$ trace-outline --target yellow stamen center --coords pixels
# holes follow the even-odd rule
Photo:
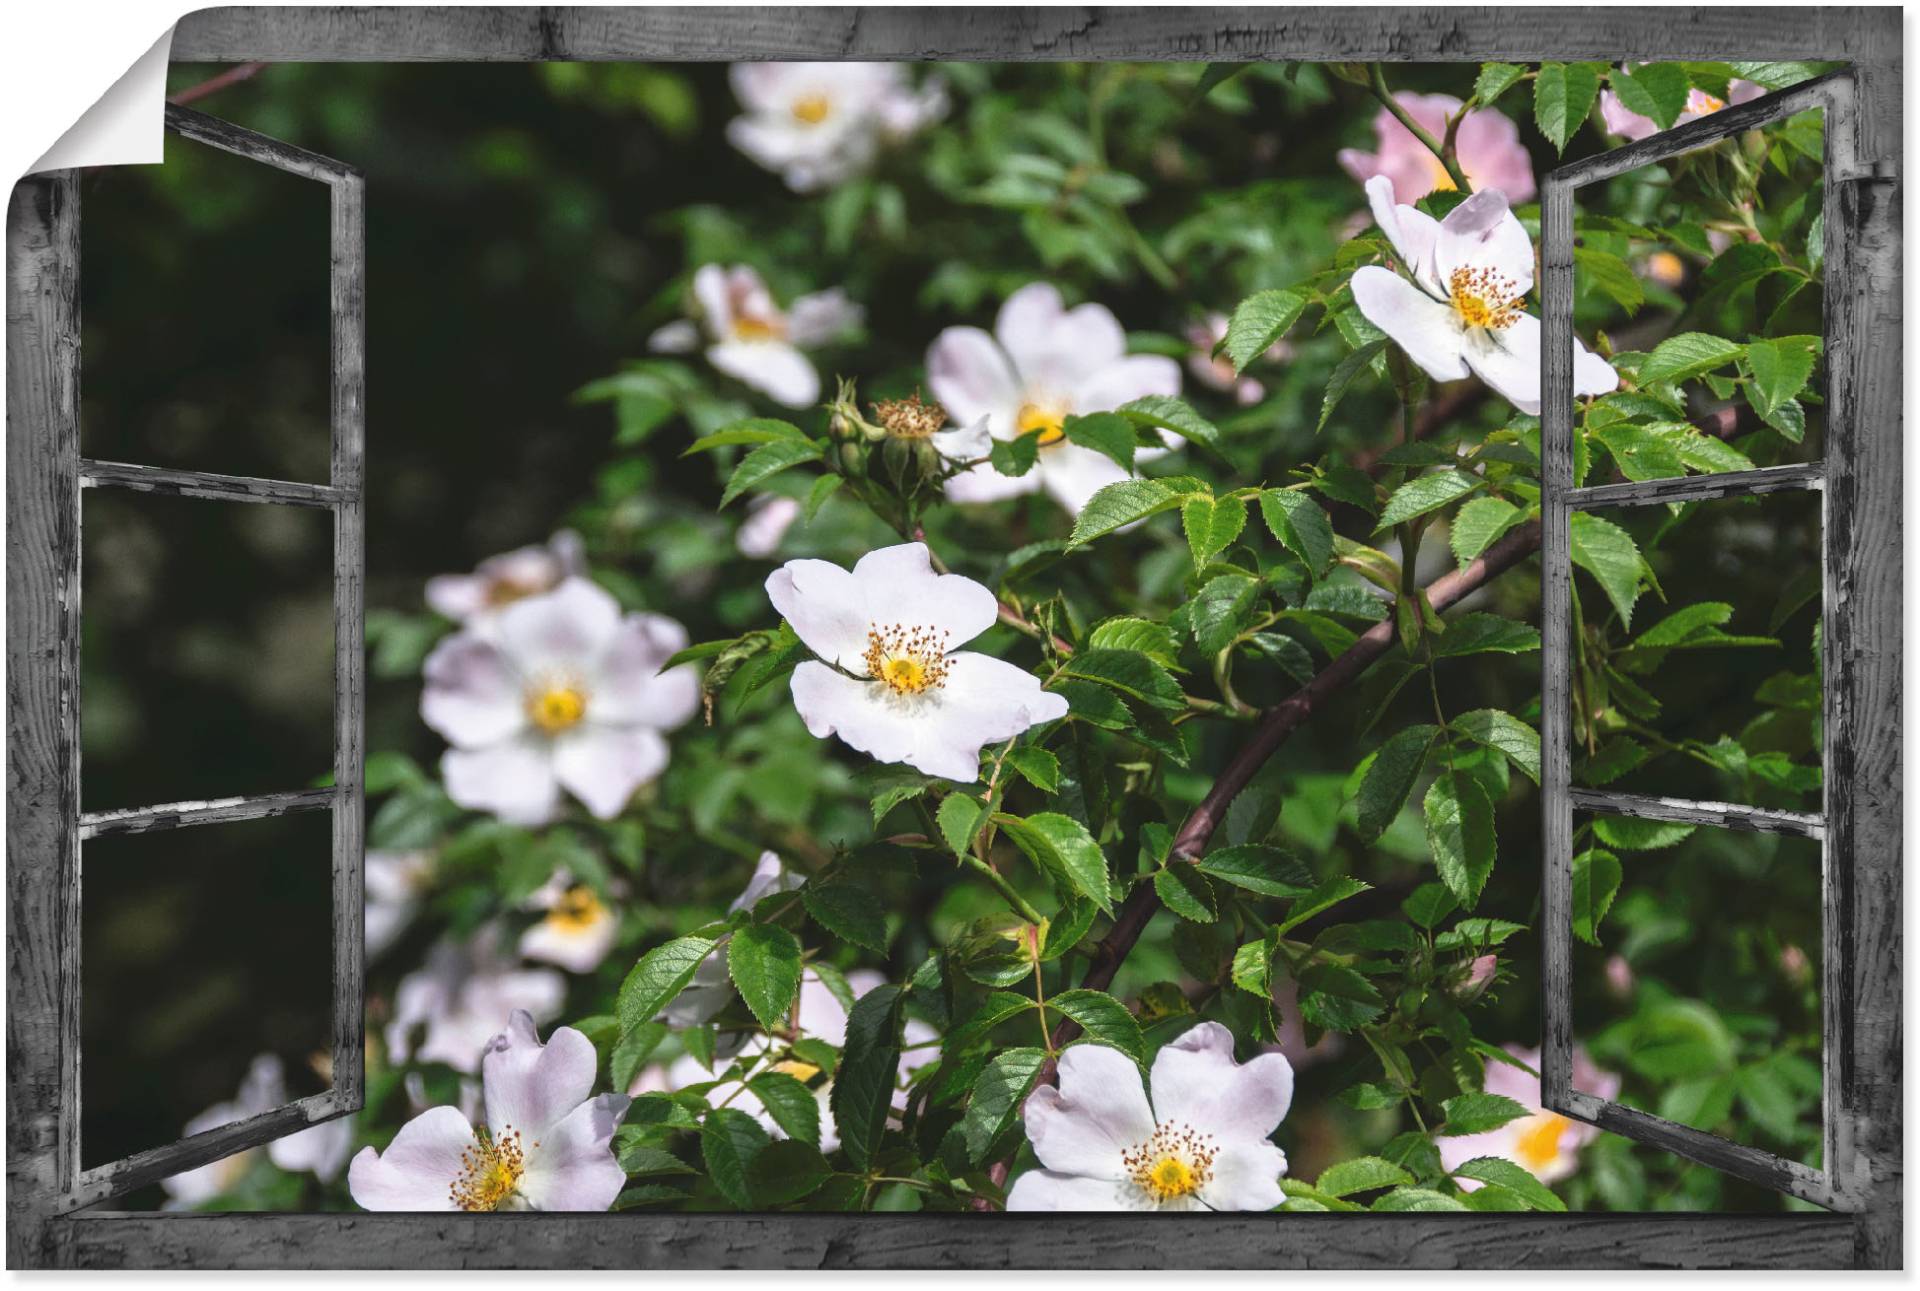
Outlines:
[[[793,103],[791,110],[794,117],[806,125],[818,125],[830,114],[831,104],[826,95],[814,94],[800,98]]]
[[[1047,447],[1059,442],[1064,438],[1064,410],[1053,407],[1029,403],[1022,406],[1018,414],[1016,429],[1019,435],[1038,434],[1040,446]]]
[[[498,608],[535,594],[546,589],[531,582],[502,577],[495,580],[485,589],[485,602],[491,607]]]
[[[1157,1203],[1162,1204],[1196,1193],[1209,1182],[1218,1148],[1212,1136],[1201,1133],[1182,1123],[1166,1123],[1158,1126],[1148,1140],[1123,1153],[1122,1162],[1135,1184]]]
[[[562,895],[546,916],[545,922],[563,932],[579,933],[595,926],[606,916],[606,909],[592,889],[585,886],[575,886]]]
[[[783,339],[787,331],[783,320],[751,317],[739,317],[732,322],[731,331],[735,339],[745,341],[766,341]]]
[[[1704,91],[1694,89],[1689,97],[1688,108],[1697,115],[1705,115],[1723,110],[1727,105],[1725,101]]]
[[[574,726],[583,718],[586,706],[586,695],[573,685],[555,685],[537,688],[530,692],[526,702],[526,709],[529,719],[544,732],[550,735],[558,734]]]
[[[1449,279],[1451,302],[1463,321],[1470,326],[1497,330],[1511,325],[1520,315],[1524,300],[1517,292],[1517,283],[1492,269],[1463,267],[1454,270]]]
[[[1568,1123],[1565,1117],[1543,1110],[1522,1123],[1523,1127],[1514,1140],[1514,1149],[1519,1162],[1537,1174],[1559,1157],[1562,1134]]]
[[[449,1198],[459,1209],[471,1212],[490,1212],[498,1209],[512,1197],[525,1170],[525,1157],[520,1132],[510,1127],[496,1140],[486,1128],[476,1128],[473,1144],[463,1151],[461,1172],[449,1186]]]
[[[818,1066],[795,1059],[791,1059],[773,1065],[772,1070],[790,1075],[803,1082],[809,1080],[821,1070]]]
[[[884,684],[897,695],[917,695],[942,687],[950,667],[945,656],[947,633],[943,630],[894,624],[870,626],[864,660],[868,675]]]

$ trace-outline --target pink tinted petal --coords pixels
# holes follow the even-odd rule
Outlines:
[[[1130,1181],[1124,1183],[1038,1169],[1023,1173],[1014,1183],[1007,1197],[1007,1212],[1086,1212],[1150,1210],[1155,1208],[1142,1190]]]
[[[837,340],[844,334],[859,326],[864,316],[863,308],[850,300],[842,289],[833,289],[800,297],[794,301],[788,313],[789,337],[793,344],[802,348],[814,348]]]
[[[863,658],[869,626],[865,599],[851,572],[830,562],[814,559],[791,560],[769,575],[765,585],[770,602],[793,629],[803,643],[818,656],[853,671],[864,671]]]
[[[814,404],[820,396],[820,377],[810,361],[793,345],[780,341],[723,341],[707,350],[707,359],[717,369],[788,407],[805,408]]]
[[[1657,126],[1651,119],[1627,109],[1612,89],[1606,89],[1600,95],[1600,105],[1603,122],[1608,132],[1630,141],[1635,141],[1649,136],[1657,131]]]
[[[1107,307],[1091,302],[1065,310],[1058,290],[1048,283],[1032,283],[1012,293],[1003,304],[996,320],[995,336],[1011,360],[1028,398],[1063,398],[1092,375],[1125,355],[1125,332]]]
[[[934,573],[925,543],[906,543],[871,551],[857,562],[851,574],[864,599],[870,624],[894,624],[946,633],[944,649],[951,650],[983,633],[997,621],[998,601],[985,586],[964,576]]]
[[[532,1017],[524,1010],[513,1011],[505,1031],[493,1038],[482,1061],[483,1094],[489,1126],[497,1139],[517,1129],[528,1142],[542,1137],[547,1130],[591,1095],[597,1062],[594,1046],[581,1032],[569,1027],[557,1027],[545,1044],[540,1041]]]
[[[510,738],[528,726],[525,710],[525,679],[493,641],[463,630],[442,639],[428,656],[423,671],[425,685],[421,697],[421,716],[428,726],[458,748],[484,747]]]
[[[316,1125],[272,1141],[267,1147],[268,1157],[277,1168],[291,1172],[310,1172],[323,1182],[331,1182],[346,1163],[353,1144],[353,1119],[347,1116]]]
[[[472,575],[439,575],[428,578],[425,588],[425,601],[433,611],[456,622],[463,621],[486,607],[488,587],[485,580]]]
[[[1041,1163],[1052,1171],[1118,1182],[1129,1178],[1122,1155],[1152,1137],[1154,1122],[1137,1065],[1118,1050],[1095,1044],[1082,1044],[1064,1050],[1059,1061],[1059,1087],[1041,1085],[1028,1097],[1022,1112],[1027,1134]]]
[[[1421,287],[1436,298],[1445,299],[1448,293],[1436,276],[1434,265],[1434,250],[1439,237],[1440,222],[1411,206],[1395,204],[1392,183],[1383,177],[1367,181],[1366,189],[1375,223],[1388,239],[1402,265]]]
[[[1437,381],[1456,380],[1469,375],[1462,353],[1464,342],[1453,307],[1435,300],[1396,275],[1376,265],[1357,269],[1350,280],[1354,299],[1363,316],[1393,339],[1412,360]]]
[[[1232,1033],[1216,1022],[1202,1022],[1161,1048],[1153,1064],[1151,1078],[1153,1108],[1159,1123],[1181,1123],[1216,1137],[1223,1149],[1232,1145],[1261,1143],[1278,1127],[1290,1107],[1294,1082],[1291,1064],[1278,1052],[1262,1053],[1243,1065],[1234,1061]]]
[[[441,769],[448,795],[455,804],[470,810],[490,812],[509,824],[538,825],[550,821],[559,804],[559,786],[555,774],[551,750],[545,740],[521,738],[479,749],[450,749],[442,756]]]
[[[668,658],[688,644],[686,629],[674,619],[651,613],[634,613],[624,617],[600,662],[588,703],[588,718],[597,723],[642,724],[658,729],[672,729],[689,720],[698,707],[698,676],[691,666],[683,665],[661,674],[658,669]]]
[[[449,1211],[457,1209],[449,1191],[463,1170],[463,1156],[474,1143],[473,1129],[457,1109],[442,1106],[431,1109],[404,1125],[383,1154],[368,1146],[353,1160],[348,1177],[350,1195],[359,1206],[370,1211]]]
[[[587,675],[597,666],[619,627],[622,612],[611,594],[584,578],[571,576],[549,592],[517,601],[502,610],[495,625],[503,653],[523,675],[536,680],[543,673],[565,670]]]
[[[946,409],[952,423],[971,426],[985,417],[991,435],[1006,440],[1014,437],[1021,396],[1019,381],[1004,352],[988,333],[976,327],[947,327],[937,336],[927,352],[926,363],[929,391]]]
[[[1491,188],[1501,190],[1511,204],[1525,203],[1535,195],[1536,187],[1530,155],[1520,141],[1518,128],[1512,120],[1496,109],[1480,109],[1470,113],[1461,123],[1456,136],[1457,155],[1461,169],[1475,191]]]
[[[558,737],[553,744],[552,770],[558,781],[599,819],[611,819],[620,813],[637,788],[656,779],[670,761],[667,743],[654,728],[641,726],[623,727],[588,722]]]
[[[1072,405],[1076,413],[1110,411],[1136,399],[1151,395],[1177,396],[1182,388],[1179,363],[1171,357],[1160,355],[1133,355],[1123,357],[1092,372],[1072,391]]]
[[[608,1093],[581,1104],[544,1132],[537,1146],[528,1150],[527,1166],[519,1187],[519,1195],[538,1211],[607,1211],[625,1186],[627,1177],[614,1158],[610,1143],[631,1102],[623,1095]]]
[[[1436,276],[1440,283],[1450,283],[1455,269],[1490,270],[1508,280],[1512,297],[1523,296],[1533,283],[1534,249],[1523,227],[1512,214],[1505,196],[1496,190],[1483,190],[1472,195],[1449,213],[1441,223],[1434,255]]]
[[[1201,1201],[1215,1211],[1265,1211],[1274,1209],[1286,1199],[1278,1181],[1288,1170],[1285,1153],[1273,1144],[1236,1142],[1222,1147],[1213,1162],[1211,1176],[1198,1194]]]

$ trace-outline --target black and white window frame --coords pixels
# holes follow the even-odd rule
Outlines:
[[[828,1267],[1001,1267],[1897,1266],[1902,1259],[1901,1054],[1901,79],[1899,10],[1588,9],[1147,9],[1080,11],[921,9],[208,9],[180,21],[171,56],[179,62],[843,59],[1461,61],[1805,59],[1841,63],[1839,72],[1554,171],[1543,187],[1544,986],[1544,1095],[1549,1107],[1820,1204],[1823,1211],[1769,1215],[1329,1214],[1070,1216],[619,1214],[596,1215],[126,1214],[100,1204],[142,1185],[360,1107],[363,1097],[362,789],[361,778],[365,223],[361,177],[349,167],[197,113],[168,109],[173,132],[324,184],[332,207],[333,469],[322,486],[84,460],[79,453],[80,174],[54,171],[16,184],[7,219],[8,976],[7,1261],[10,1267]],[[1644,484],[1571,487],[1572,207],[1576,188],[1809,106],[1826,108],[1826,439],[1822,464]],[[1570,1086],[1570,818],[1575,807],[1809,833],[1824,843],[1825,1159],[1817,1172],[1584,1095]],[[334,1087],[327,1093],[121,1161],[83,1171],[78,1146],[79,844],[86,837],[259,817],[302,808],[334,813]],[[1570,513],[1585,506],[1764,492],[1778,486],[1822,491],[1825,563],[1825,802],[1818,818],[1587,794],[1571,787],[1566,704]],[[120,488],[331,510],[335,518],[336,772],[328,789],[101,814],[80,813],[77,665],[81,488]]]

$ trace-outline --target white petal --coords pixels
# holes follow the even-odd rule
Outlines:
[[[1439,237],[1440,223],[1415,207],[1396,204],[1394,184],[1387,175],[1375,175],[1365,186],[1374,219],[1413,278],[1433,295],[1443,298],[1448,294],[1436,274],[1434,264],[1435,246]]]
[[[565,924],[550,918],[541,920],[525,930],[518,945],[525,959],[554,964],[576,974],[590,973],[603,962],[618,936],[619,920],[604,909],[583,926]]]
[[[860,325],[864,317],[864,311],[860,305],[850,300],[842,289],[835,288],[803,296],[793,301],[788,313],[788,335],[793,344],[802,348],[814,348],[834,341]]]
[[[1537,319],[1523,314],[1507,327],[1500,329],[1470,329],[1465,336],[1464,357],[1474,373],[1523,413],[1538,414],[1541,406],[1541,330]]]
[[[940,692],[939,723],[949,729],[940,738],[965,744],[977,738],[981,744],[1010,738],[1036,725],[1066,717],[1069,705],[1064,697],[1042,689],[1039,678],[1019,667],[977,652],[961,651],[948,655],[948,675]]]
[[[1057,289],[1047,282],[1027,284],[1007,297],[996,319],[995,334],[1028,392],[1064,397],[1094,373],[1118,361],[1125,353],[1125,333],[1115,316],[1103,305],[1088,302],[1067,311]]]
[[[1277,1181],[1287,1170],[1287,1159],[1281,1149],[1269,1143],[1235,1142],[1222,1147],[1213,1161],[1211,1176],[1198,1194],[1201,1201],[1215,1211],[1265,1211],[1274,1209],[1284,1201],[1285,1195]]]
[[[690,353],[698,348],[701,338],[697,324],[688,319],[678,319],[664,325],[652,333],[647,342],[649,351],[659,353]]]
[[[780,341],[724,341],[708,349],[707,358],[714,367],[778,402],[792,408],[807,408],[818,400],[820,392],[819,376],[810,361],[793,345]]]
[[[584,804],[593,815],[603,820],[616,818],[639,787],[656,779],[669,762],[667,742],[652,727],[603,725],[590,721],[564,733],[553,741],[552,771],[559,783]]]
[[[1156,1209],[1146,1193],[1130,1181],[1122,1183],[1034,1168],[1017,1178],[1007,1196],[1006,1211],[1087,1212],[1149,1210]]]
[[[719,264],[706,264],[697,269],[692,280],[692,290],[704,321],[711,335],[721,337],[730,336],[734,319],[726,269]]]
[[[1072,405],[1075,413],[1110,411],[1136,399],[1151,395],[1178,396],[1181,388],[1180,368],[1177,361],[1168,356],[1140,354],[1122,357],[1087,374],[1075,387],[1072,394]]]
[[[1520,222],[1512,214],[1505,194],[1495,188],[1477,192],[1454,208],[1441,223],[1433,257],[1439,282],[1449,282],[1456,268],[1490,269],[1513,283],[1512,298],[1523,296],[1532,286],[1534,260],[1532,244]]]
[[[509,824],[532,825],[548,823],[559,806],[559,787],[554,770],[552,751],[547,741],[521,738],[483,748],[469,750],[449,749],[442,757],[441,770],[447,793],[455,804],[470,810],[490,812]]]
[[[1223,1026],[1211,1021],[1198,1024],[1161,1049],[1153,1064],[1151,1076],[1153,1109],[1160,1124],[1181,1123],[1216,1137],[1222,1148],[1263,1143],[1284,1119],[1292,1099],[1294,1080],[1291,1065],[1279,1052],[1262,1053],[1243,1065],[1233,1059],[1233,1035]]]
[[[641,724],[658,729],[672,729],[689,720],[699,706],[698,674],[687,664],[662,674],[659,666],[689,642],[685,628],[673,619],[651,613],[633,613],[623,617],[592,678],[587,714],[592,723]]]
[[[557,1027],[544,1045],[539,1039],[531,1014],[521,1009],[512,1013],[503,1032],[492,1039],[482,1061],[483,1094],[488,1124],[497,1139],[517,1129],[528,1142],[542,1138],[548,1129],[591,1096],[597,1062],[595,1047],[581,1032],[569,1027]]]
[[[424,596],[427,604],[433,611],[456,622],[463,621],[486,608],[488,587],[486,580],[473,575],[437,575],[427,579]]]
[[[931,437],[936,450],[944,457],[952,461],[968,461],[988,456],[993,442],[989,429],[990,418],[984,415],[968,425],[956,426],[937,432]]]
[[[482,747],[506,740],[527,727],[524,678],[493,641],[463,630],[440,640],[425,661],[420,715],[428,726],[457,747]]]
[[[1118,1182],[1129,1177],[1122,1155],[1152,1137],[1154,1122],[1138,1067],[1122,1052],[1103,1045],[1081,1044],[1064,1050],[1059,1061],[1059,1085],[1038,1087],[1026,1101],[1022,1113],[1027,1135],[1040,1162],[1050,1170]]]
[[[736,532],[735,539],[736,549],[743,555],[753,559],[764,559],[774,554],[794,521],[801,516],[802,506],[797,500],[780,494],[765,494],[755,499]]]
[[[821,658],[853,671],[861,671],[870,623],[864,597],[851,572],[830,562],[814,559],[789,560],[769,576],[765,585],[769,600],[806,646]]]
[[[272,1141],[267,1148],[269,1158],[276,1167],[291,1172],[310,1172],[323,1182],[331,1182],[346,1163],[353,1144],[353,1119],[349,1116],[335,1119]]]
[[[717,950],[701,961],[688,985],[658,1015],[658,1020],[675,1029],[683,1029],[703,1025],[721,1012],[732,997],[732,986],[724,952]]]
[[[995,502],[1036,492],[1042,488],[1041,474],[1036,465],[1021,476],[1007,476],[989,464],[983,463],[950,478],[945,485],[945,495],[956,503],[979,504]]]
[[[463,1170],[463,1156],[475,1143],[472,1127],[456,1108],[442,1106],[431,1109],[405,1124],[382,1154],[369,1146],[353,1159],[348,1178],[350,1192],[355,1202],[368,1211],[448,1211],[457,1209],[449,1190]]]
[[[1035,470],[1045,491],[1071,515],[1077,515],[1100,489],[1129,478],[1129,474],[1113,459],[1100,452],[1071,443],[1061,442],[1043,450]]]
[[[769,112],[790,110],[795,84],[807,74],[807,64],[781,62],[736,62],[729,67],[729,83],[742,106],[752,110]]]
[[[1456,312],[1386,269],[1369,265],[1355,271],[1351,280],[1353,296],[1364,317],[1391,337],[1417,365],[1438,381],[1455,380],[1469,375],[1461,353],[1464,343]]]
[[[845,1045],[848,1013],[838,998],[813,969],[804,971],[798,994],[798,1024],[802,1034],[823,1040],[837,1048]],[[856,997],[864,992],[856,988]]]
[[[836,734],[846,744],[883,762],[908,763],[925,770],[915,759],[919,742],[915,716],[902,706],[890,703],[891,693],[880,683],[850,678],[816,661],[806,661],[797,666],[789,682],[796,709],[811,734],[820,739]],[[977,766],[957,778],[976,779]],[[936,770],[926,774],[947,774]]]
[[[876,549],[863,556],[852,569],[853,578],[865,602],[869,624],[894,624],[946,633],[945,649],[953,649],[986,631],[997,621],[998,603],[992,592],[980,583],[960,575],[935,573],[926,544],[915,542]]]
[[[756,868],[742,892],[729,906],[729,914],[751,911],[760,900],[775,893],[796,891],[806,883],[806,875],[789,871],[777,854],[767,849],[758,859]]]
[[[545,670],[562,670],[588,674],[595,670],[620,626],[622,612],[610,593],[584,578],[571,576],[551,591],[514,602],[501,611],[495,626],[503,653],[525,675],[535,679]]]
[[[538,1211],[607,1211],[626,1185],[626,1175],[614,1158],[610,1143],[631,1102],[623,1095],[608,1093],[580,1105],[544,1132],[537,1146],[528,1150],[525,1173],[520,1182],[518,1194]]]
[[[926,365],[929,389],[957,425],[969,426],[985,418],[994,438],[1013,439],[1022,395],[1019,379],[1003,350],[987,332],[975,327],[949,327],[940,332],[927,351]]]

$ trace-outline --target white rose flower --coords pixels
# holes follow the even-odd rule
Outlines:
[[[909,543],[871,551],[849,571],[823,560],[790,560],[767,579],[769,600],[821,661],[802,662],[789,683],[796,708],[811,733],[820,739],[836,733],[846,744],[879,760],[908,764],[925,774],[969,784],[977,779],[980,748],[1067,714],[1065,697],[1042,690],[1037,677],[991,656],[953,649],[990,628],[998,616],[997,600],[986,587],[964,576],[935,574],[925,544]]]
[[[948,105],[943,85],[933,80],[916,91],[903,64],[879,62],[773,62],[733,64],[729,79],[745,113],[729,123],[727,135],[733,145],[757,164],[779,173],[792,191],[806,193],[837,184],[868,170],[883,145],[905,139],[944,114]]]
[[[1284,1055],[1267,1052],[1242,1065],[1233,1060],[1233,1034],[1216,1022],[1202,1022],[1162,1048],[1153,1062],[1151,1103],[1135,1062],[1117,1050],[1088,1043],[1069,1048],[1059,1057],[1058,1086],[1042,1086],[1029,1097],[1022,1112],[1026,1131],[1042,1167],[1019,1176],[1007,1198],[1008,1211],[1182,1210],[1271,1210],[1285,1199],[1277,1180],[1286,1173],[1286,1155],[1268,1139],[1286,1115],[1293,1093],[1293,1071]]]
[[[528,898],[528,906],[545,912],[543,919],[524,930],[519,943],[520,955],[529,960],[551,963],[577,974],[591,973],[606,957],[617,939],[619,920],[589,885],[575,883],[565,870],[557,872]]]
[[[1066,417],[1110,410],[1147,395],[1177,396],[1182,388],[1179,363],[1163,355],[1127,355],[1125,332],[1111,311],[1094,302],[1067,310],[1056,287],[1035,282],[1017,290],[1001,306],[992,335],[977,327],[948,327],[935,338],[926,357],[929,388],[957,425],[970,427],[984,419],[991,437],[1008,442],[1026,433],[1039,436],[1040,452],[1036,465],[1023,476],[1005,476],[986,463],[954,477],[946,485],[947,496],[962,502],[987,502],[1043,490],[1075,515],[1098,490],[1127,477],[1127,472],[1106,455],[1065,441],[1064,424]],[[1135,460],[1149,460],[1165,450],[1142,449]]]
[[[549,591],[567,578],[586,573],[583,543],[578,535],[565,529],[553,535],[546,545],[531,545],[484,559],[470,575],[440,575],[427,579],[424,597],[432,610],[458,623],[473,625],[491,618],[503,607],[523,598]]]
[[[417,913],[421,899],[431,881],[433,869],[432,854],[424,851],[396,851],[373,849],[366,851],[364,862],[365,912],[365,949],[369,957],[377,956],[396,942]]]
[[[592,1043],[578,1030],[561,1026],[543,1045],[527,1012],[512,1013],[506,1032],[491,1039],[482,1066],[485,1124],[476,1126],[455,1106],[435,1107],[405,1124],[383,1154],[368,1146],[354,1159],[349,1174],[350,1193],[359,1205],[370,1211],[608,1211],[627,1181],[612,1151],[612,1138],[630,1103],[626,1095],[591,1095],[598,1060]]]
[[[684,724],[698,706],[698,682],[690,666],[658,674],[659,665],[688,643],[684,627],[658,614],[623,614],[610,594],[584,579],[570,578],[550,592],[516,602],[503,610],[484,633],[465,629],[442,640],[426,661],[421,717],[453,746],[442,758],[442,771],[449,796],[462,807],[491,812],[510,824],[539,825],[554,819],[564,787],[603,820],[617,816],[637,788],[657,778],[668,762],[668,747],[660,732]]]
[[[323,1122],[272,1141],[262,1149],[249,1149],[160,1181],[169,1198],[167,1209],[183,1209],[198,1206],[233,1189],[264,1149],[273,1166],[291,1173],[309,1172],[325,1183],[333,1181],[346,1161],[352,1145],[353,1121],[349,1115]],[[233,1100],[216,1104],[187,1122],[182,1133],[189,1136],[255,1117],[290,1102],[281,1060],[271,1054],[255,1057]]]
[[[1486,1062],[1483,1086],[1486,1093],[1503,1095],[1531,1109],[1531,1114],[1477,1135],[1440,1136],[1434,1141],[1444,1168],[1450,1173],[1474,1158],[1497,1157],[1515,1162],[1549,1185],[1575,1173],[1580,1150],[1599,1135],[1599,1128],[1543,1108],[1541,1079],[1510,1064],[1496,1060]],[[1575,1047],[1572,1062],[1573,1087],[1608,1101],[1616,1097],[1621,1086],[1619,1075],[1596,1068],[1583,1049]],[[1537,1072],[1541,1051],[1509,1044],[1506,1053]],[[1456,1181],[1463,1190],[1475,1191],[1482,1185],[1478,1180],[1462,1179]]]
[[[1383,267],[1365,266],[1352,275],[1354,303],[1434,380],[1449,381],[1475,374],[1524,413],[1538,414],[1541,400],[1541,323],[1522,309],[1533,280],[1534,252],[1529,238],[1498,189],[1478,191],[1438,221],[1412,207],[1394,204],[1392,182],[1380,175],[1366,184],[1374,218],[1412,278],[1411,283]],[[1574,394],[1603,395],[1617,388],[1618,378],[1611,365],[1575,340]]]
[[[794,521],[799,518],[802,508],[798,500],[779,494],[765,494],[753,500],[735,535],[736,550],[751,559],[764,559],[774,554]]]
[[[444,1063],[465,1074],[478,1070],[483,1049],[512,1012],[525,1011],[541,1022],[559,1015],[567,988],[562,974],[550,968],[524,969],[502,951],[500,925],[486,924],[464,943],[443,939],[430,950],[424,967],[402,978],[395,993],[393,1014],[384,1033],[390,1057],[396,1065],[413,1060]],[[415,1047],[414,1030],[424,1024],[424,1039]]]
[[[701,326],[710,340],[704,356],[717,369],[789,408],[807,408],[820,398],[820,376],[803,351],[831,342],[860,323],[864,311],[837,288],[802,296],[785,311],[779,307],[757,271],[748,266],[701,265],[693,277],[693,292],[700,317],[698,326],[691,320],[681,320],[655,331],[648,344],[655,352],[686,353],[699,346]]]

